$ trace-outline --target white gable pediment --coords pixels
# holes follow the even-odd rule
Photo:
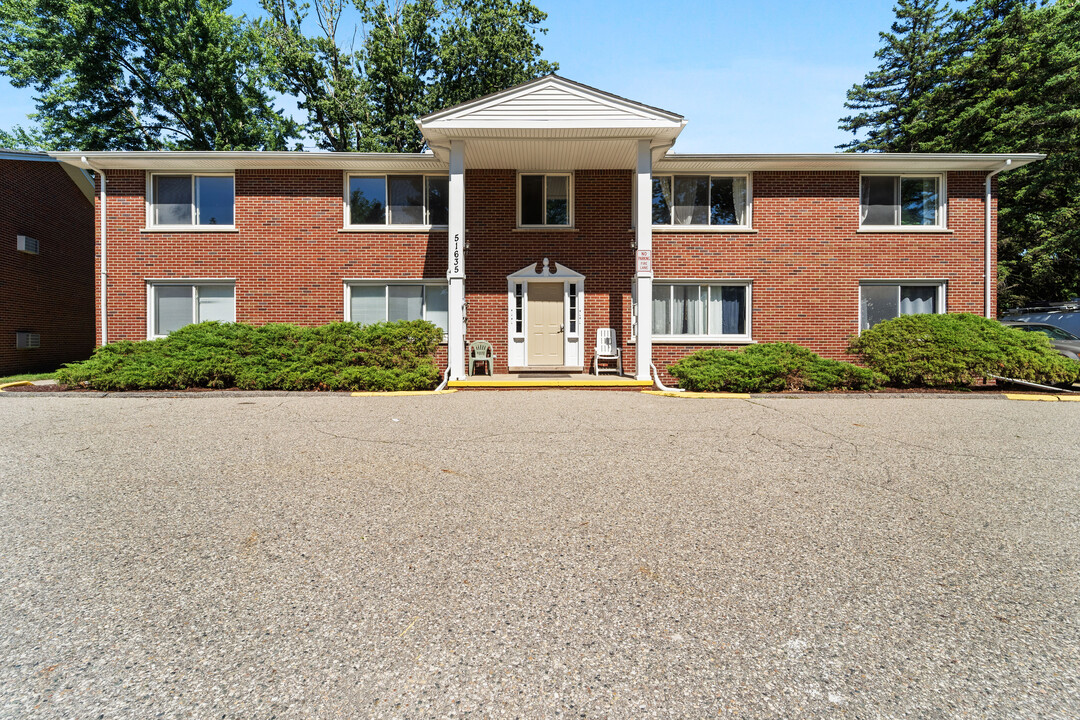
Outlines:
[[[549,75],[504,91],[431,114],[421,119],[420,123],[423,128],[464,128],[517,126],[522,127],[535,127],[539,124],[554,127],[681,127],[684,121],[679,115],[638,103],[553,75]]]

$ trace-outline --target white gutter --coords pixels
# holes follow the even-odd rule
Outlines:
[[[106,176],[102,170],[93,168],[85,156],[81,158],[81,162],[97,172],[101,180],[101,217],[100,221],[101,229],[100,252],[100,284],[101,306],[101,345],[108,345],[107,324],[107,304],[106,300],[107,286],[106,221],[107,216],[106,209]]]
[[[993,320],[991,308],[991,285],[992,279],[991,275],[992,267],[991,224],[992,178],[997,174],[1009,168],[1012,164],[1012,158],[1005,160],[1004,164],[987,175],[985,181],[985,197],[984,201],[985,209],[984,231],[985,235],[984,262],[984,316]]]

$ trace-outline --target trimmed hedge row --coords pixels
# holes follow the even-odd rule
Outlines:
[[[789,343],[765,343],[738,350],[704,350],[691,354],[668,368],[681,387],[694,391],[764,392],[790,390],[873,389],[886,385],[894,387],[959,388],[996,376],[1045,384],[1067,386],[1080,379],[1080,363],[1057,354],[1044,334],[1021,331],[972,314],[906,315],[878,324],[851,340],[848,352],[854,354],[865,367],[823,359],[805,348]]]
[[[280,324],[255,325],[209,322],[186,326],[161,339],[146,341],[119,341],[98,348],[90,359],[65,366],[55,375],[60,384],[84,385],[97,390],[147,390],[200,388],[237,388],[249,390],[319,390],[386,391],[429,389],[437,385],[440,376],[433,355],[443,335],[440,329],[425,320],[365,325],[341,322],[315,327]]]
[[[734,351],[716,349],[697,351],[669,367],[670,373],[679,380],[679,386],[691,391],[706,392],[768,392],[802,390],[818,391],[835,389],[864,390],[877,388],[888,379],[870,369],[839,361],[824,359],[806,348],[790,343],[762,343]]]
[[[898,387],[965,387],[976,381],[998,376],[1050,385],[1070,385],[1080,377],[1080,363],[1060,355],[1042,333],[1028,332],[1006,326],[994,320],[971,314],[905,315],[880,323],[852,340],[848,349],[865,365],[889,377],[889,384]]]

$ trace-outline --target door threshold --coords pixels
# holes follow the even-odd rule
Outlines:
[[[530,366],[518,367],[512,366],[507,368],[509,373],[584,373],[584,366]]]

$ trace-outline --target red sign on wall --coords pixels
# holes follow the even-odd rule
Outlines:
[[[636,255],[637,259],[637,272],[652,273],[652,259],[651,250],[638,250]]]

